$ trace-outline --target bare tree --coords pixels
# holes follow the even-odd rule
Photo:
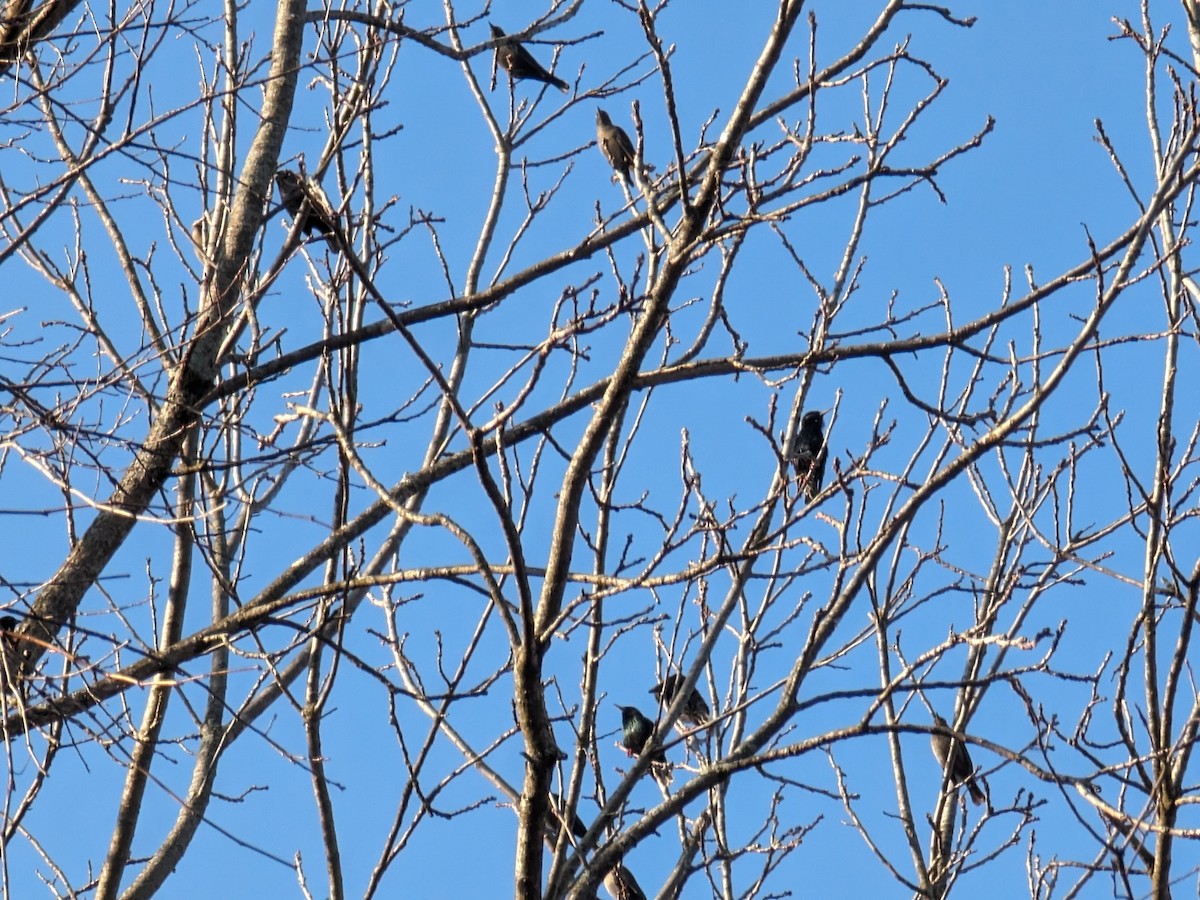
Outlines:
[[[1127,211],[1072,240],[1075,261],[1051,276],[1007,271],[995,297],[955,295],[933,271],[928,298],[910,298],[868,263],[881,217],[946,193],[947,172],[972,171],[996,124],[983,108],[967,130],[940,118],[949,80],[912,34],[971,34],[976,19],[958,8],[883,0],[869,14],[781,0],[734,15],[725,5],[557,0],[531,21],[506,8],[280,2],[270,31],[259,7],[12,2],[0,14],[4,166],[0,182],[0,260],[5,276],[3,477],[10,547],[0,638],[8,773],[0,851],[6,896],[28,896],[37,878],[57,897],[154,895],[465,896],[483,883],[521,898],[776,897],[869,883],[931,899],[955,892],[1079,896],[1102,880],[1115,896],[1162,896],[1196,869],[1192,751],[1200,713],[1189,669],[1200,579],[1193,543],[1199,410],[1191,395],[1198,289],[1189,263],[1199,132],[1200,1],[1142,6],[1109,34],[1145,76],[1145,133],[1095,132]],[[863,19],[854,40],[825,37],[826,16]],[[622,151],[594,147],[596,120]],[[1149,137],[1149,165],[1129,148]]]

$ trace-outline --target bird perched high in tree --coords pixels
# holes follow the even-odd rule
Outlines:
[[[518,80],[534,80],[555,86],[565,93],[571,91],[568,83],[554,76],[541,65],[523,45],[506,35],[504,31],[494,25],[490,25],[492,35],[498,42],[495,51],[495,59],[497,64],[506,71],[514,82]]]
[[[608,893],[616,900],[647,900],[646,895],[641,889],[633,875],[622,863],[618,861],[605,876],[603,882]]]
[[[931,750],[953,786],[965,783],[973,803],[977,805],[983,804],[986,798],[974,775],[974,768],[967,749],[963,743],[953,736],[946,721],[935,712],[934,717],[934,728],[931,734]]]
[[[629,181],[631,170],[635,164],[635,148],[627,132],[612,122],[608,114],[602,109],[596,109],[596,124],[597,144],[605,157],[618,175],[625,180]]]
[[[550,816],[561,828],[566,822],[566,806],[561,796],[552,792],[549,796],[550,802]],[[587,832],[587,827],[578,815],[573,815],[570,826],[571,833],[578,837],[584,837]],[[549,835],[552,841],[557,839],[557,829],[549,829]]]
[[[290,170],[282,169],[275,176],[282,204],[292,218],[300,221],[299,227],[309,237],[314,229],[326,237],[338,234],[337,217],[327,196],[319,184],[315,181]]]
[[[792,461],[802,488],[808,501],[813,501],[819,493],[824,479],[827,451],[825,444],[823,415],[817,411],[809,411],[803,415],[795,439],[792,455]]]
[[[711,712],[706,702],[697,689],[692,689],[675,724],[676,729],[682,732],[687,731],[691,727],[699,727],[704,725],[711,719]],[[669,674],[661,683],[651,688],[649,692],[656,697],[664,708],[670,706],[684,680],[682,674]]]
[[[640,754],[653,733],[655,724],[636,708],[631,706],[618,706],[622,714],[622,745],[629,754],[636,757]],[[656,764],[666,765],[665,751],[659,747],[650,758]]]
[[[0,618],[0,708],[7,706],[20,706],[28,699],[28,683],[21,679],[21,660],[22,650],[19,637],[16,631],[19,621],[11,615],[5,615]]]

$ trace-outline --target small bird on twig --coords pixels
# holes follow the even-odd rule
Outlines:
[[[553,792],[549,794],[550,806],[550,815],[557,823],[560,828],[565,826],[567,813],[566,806],[561,796]],[[582,837],[586,835],[588,828],[578,815],[573,815],[570,825],[570,831],[577,837]],[[557,838],[557,828],[549,831],[552,842]]]
[[[685,703],[674,727],[681,732],[686,732],[691,727],[699,727],[704,725],[711,719],[711,712],[706,702],[697,689],[693,688]],[[684,680],[683,674],[674,673],[665,677],[663,681],[651,688],[649,692],[655,696],[665,709],[673,702]]]
[[[282,169],[276,173],[275,180],[279,190],[282,204],[291,217],[300,222],[299,228],[308,236],[315,230],[326,237],[339,234],[336,214],[325,192],[315,180],[307,178],[292,170]]]
[[[11,706],[21,706],[27,699],[28,684],[20,678],[22,650],[19,637],[16,633],[19,623],[17,619],[10,615],[2,615],[0,619],[0,708]]]
[[[597,145],[618,176],[628,181],[631,171],[635,164],[635,148],[627,132],[612,122],[608,114],[602,109],[596,109],[596,123]]]
[[[631,706],[618,706],[622,714],[622,745],[629,754],[636,757],[640,754],[653,733],[655,724],[636,708]],[[653,763],[665,765],[666,761],[665,751],[661,747],[650,757]]]
[[[983,804],[986,798],[975,777],[973,765],[965,745],[951,734],[948,723],[934,712],[934,729],[931,733],[931,748],[935,757],[948,776],[952,785],[965,784],[973,803],[977,805]]]
[[[824,477],[827,453],[825,445],[823,415],[817,411],[809,411],[803,415],[796,436],[792,453],[792,461],[802,488],[808,501],[813,501],[820,492]]]
[[[500,42],[495,49],[495,58],[498,65],[506,71],[514,82],[518,80],[534,80],[555,86],[565,93],[570,91],[569,84],[546,70],[521,43],[507,36],[503,30],[494,25],[490,25],[492,37]]]
[[[616,900],[647,900],[646,895],[641,889],[633,875],[622,863],[617,862],[604,877],[604,885],[609,894]]]

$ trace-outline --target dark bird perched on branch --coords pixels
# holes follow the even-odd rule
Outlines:
[[[497,64],[506,71],[514,82],[518,80],[533,80],[556,86],[563,92],[570,92],[569,84],[550,73],[517,41],[507,36],[504,31],[494,25],[489,25],[493,38],[501,42],[495,48],[495,56]]]
[[[637,708],[629,706],[618,706],[622,714],[622,727],[623,735],[621,743],[625,750],[635,757],[639,756],[654,730],[654,723],[640,712]],[[665,752],[662,748],[658,748],[651,757],[653,763],[665,765],[666,761]]]
[[[804,414],[797,432],[792,453],[792,461],[802,488],[808,501],[813,501],[819,494],[824,477],[827,453],[823,432],[824,426],[823,415],[817,411],[811,411]]]
[[[956,786],[965,783],[973,803],[977,805],[983,804],[986,798],[974,775],[974,768],[965,744],[952,736],[946,720],[934,713],[934,729],[931,733],[931,749],[937,760],[947,774],[952,785]]]
[[[597,143],[602,153],[618,175],[628,181],[631,170],[635,164],[635,148],[627,132],[619,126],[613,124],[608,114],[602,109],[596,109],[596,125]]]
[[[279,190],[282,204],[292,218],[300,221],[299,227],[309,237],[314,229],[325,236],[338,233],[337,218],[330,202],[322,188],[315,180],[307,178],[291,170],[283,169],[276,173],[275,179]]]
[[[552,792],[549,797],[550,801],[550,816],[560,828],[566,823],[566,807],[562,797]],[[587,832],[587,827],[578,815],[573,815],[570,827],[571,833],[578,837],[584,837]],[[551,840],[557,839],[557,830],[551,832]]]
[[[711,712],[706,702],[697,689],[693,688],[684,705],[678,719],[675,724],[676,729],[682,732],[689,730],[689,726],[696,727],[705,725],[711,719]],[[670,674],[660,683],[651,688],[649,692],[659,700],[664,709],[671,705],[684,680],[683,674]]]

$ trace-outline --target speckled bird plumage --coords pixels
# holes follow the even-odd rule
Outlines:
[[[328,198],[318,183],[291,170],[284,169],[277,172],[275,178],[282,204],[293,219],[303,215],[299,227],[307,236],[315,230],[325,236],[336,232],[336,215]]]
[[[686,731],[691,728],[705,725],[711,719],[711,711],[699,691],[693,688],[686,701],[675,724],[679,730]],[[673,702],[684,680],[683,674],[672,673],[666,676],[663,681],[651,688],[649,692],[657,698],[665,709]]]

